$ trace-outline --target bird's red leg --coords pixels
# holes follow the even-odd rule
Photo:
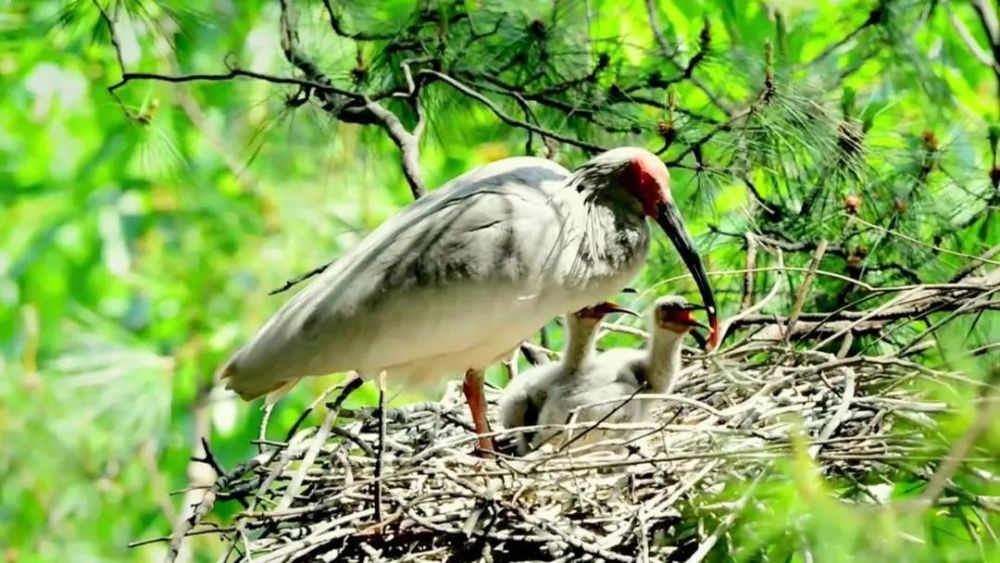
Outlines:
[[[482,371],[470,368],[466,373],[463,386],[463,391],[469,406],[474,424],[476,433],[481,435],[479,439],[478,454],[482,457],[491,457],[495,450],[492,438],[484,435],[490,432],[489,424],[487,418],[487,404],[483,388],[484,378]]]

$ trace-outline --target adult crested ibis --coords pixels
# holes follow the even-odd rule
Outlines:
[[[605,315],[614,312],[635,314],[608,301],[592,307],[585,308],[565,316],[565,335],[563,352],[558,362],[537,366],[524,372],[511,380],[504,389],[498,403],[501,423],[508,429],[537,425],[539,414],[547,399],[549,389],[561,382],[569,380],[576,376],[594,352],[595,338],[600,323]],[[515,435],[519,455],[526,455],[534,433],[525,431]]]
[[[638,273],[648,253],[650,234],[644,217],[653,217],[673,243],[698,286],[714,328],[717,322],[713,295],[700,258],[671,197],[669,171],[654,154],[639,148],[616,148],[598,155],[571,172],[550,160],[527,157],[508,158],[474,169],[452,180],[387,220],[289,300],[221,370],[230,387],[246,400],[288,388],[301,377],[353,370],[368,378],[382,373],[413,382],[465,371],[465,391],[477,433],[488,433],[482,371],[557,315],[599,303],[618,292]],[[483,438],[479,447],[491,447],[491,440]]]
[[[649,322],[650,340],[645,350],[618,348],[607,351],[593,358],[584,365],[575,377],[560,379],[550,386],[538,416],[537,425],[556,425],[566,423],[575,414],[575,422],[639,423],[651,419],[651,407],[649,401],[630,401],[620,404],[638,393],[665,394],[672,391],[682,364],[681,352],[683,339],[696,326],[705,326],[692,316],[692,312],[700,307],[689,303],[681,296],[666,296],[655,301]],[[544,442],[560,443],[559,435],[550,431],[537,433],[535,447]],[[591,443],[608,433],[592,430],[586,438],[577,439],[577,443]]]

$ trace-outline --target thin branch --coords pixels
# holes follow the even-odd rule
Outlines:
[[[984,257],[946,249],[940,246],[928,243],[903,234],[893,230],[866,221],[856,216],[852,216],[854,220],[867,226],[911,243],[942,253],[964,258],[975,261],[981,264],[988,264],[996,266],[1000,266],[1000,261],[994,260]]]
[[[1000,27],[995,6],[992,6],[983,0],[971,0],[972,7],[976,11],[985,34],[990,42],[995,45],[1000,42]]]
[[[418,117],[418,122],[413,133],[407,131],[397,116],[377,102],[370,99],[365,99],[365,106],[383,128],[400,150],[404,175],[409,185],[414,199],[418,199],[426,194],[426,188],[423,181],[419,160],[419,134],[423,129],[425,120],[423,112],[419,104],[419,100],[415,101]]]
[[[121,74],[125,74],[125,66],[120,42],[116,31],[114,22],[103,6],[101,5],[99,0],[92,0],[92,2],[99,11],[102,19],[104,21],[110,36],[110,40],[114,50]]]
[[[697,157],[705,144],[721,132],[730,130],[736,123],[754,114],[756,102],[768,94],[768,86],[766,83],[764,88],[758,95],[753,103],[731,115],[728,120],[718,125],[701,137],[689,145],[679,154],[671,160],[666,162],[667,166],[678,165],[688,154],[695,153]],[[699,168],[703,165],[698,157]]]
[[[386,373],[383,369],[378,376],[378,439],[375,460],[373,491],[374,517],[377,523],[381,523],[383,519],[383,477],[384,457],[387,425],[386,400],[387,387],[386,380]]]
[[[99,10],[101,18],[107,27],[120,72],[122,76],[118,85],[123,84],[126,80],[126,71],[121,46],[113,20],[98,0],[92,0],[95,7]],[[135,115],[126,106],[124,102],[119,96],[116,91],[117,86],[113,86],[108,88],[109,93],[119,106],[125,113],[128,118],[134,119]]]
[[[980,255],[976,261],[973,261],[963,267],[951,278],[950,282],[955,283],[959,282],[980,268],[987,261],[1000,254],[1000,244],[999,244],[992,247]]]
[[[310,271],[295,277],[286,280],[283,285],[268,292],[268,295],[275,295],[284,292],[298,284],[308,279],[320,274],[328,268],[334,261],[330,261]]]
[[[350,100],[367,102],[367,98],[360,94],[337,89],[331,87],[332,82],[301,49],[299,43],[297,24],[298,15],[293,4],[293,0],[279,0],[281,11],[279,22],[280,28],[280,43],[286,60],[301,71],[309,81],[327,86],[327,88],[318,89],[317,94],[324,103],[323,109],[335,115],[342,120],[355,122],[354,117],[347,119],[344,108]],[[362,123],[372,123],[362,117]]]
[[[419,164],[419,133],[414,134],[407,131],[396,115],[380,105],[375,98],[362,94],[329,88],[319,90],[320,94],[333,93],[358,101],[363,110],[358,114],[358,108],[347,105],[344,100],[323,96],[324,109],[344,121],[355,123],[380,125],[400,149],[404,174],[415,200],[426,193]],[[281,7],[281,44],[287,60],[302,71],[309,80],[324,85],[332,83],[301,50],[299,46],[297,30],[297,14],[291,0],[279,0]],[[410,92],[419,117],[421,115],[418,102],[415,97],[416,92]],[[417,128],[422,132],[422,117]],[[390,92],[383,95],[390,95],[395,92]],[[348,113],[348,109],[355,110]]]
[[[645,4],[650,28],[653,33],[655,39],[664,55],[671,58],[677,53],[668,42],[661,26],[660,27],[659,19],[656,14],[656,4],[655,0],[645,0]]]
[[[556,133],[530,123],[522,121],[508,115],[490,99],[450,76],[434,70],[425,69],[420,71],[418,75],[430,76],[442,81],[461,93],[479,102],[485,106],[501,120],[509,125],[532,131],[544,137],[554,139],[563,143],[583,149],[592,153],[604,152],[605,148],[594,144]]]
[[[164,559],[165,563],[172,563],[182,554],[183,541],[212,509],[217,497],[217,492],[212,488],[212,484],[225,473],[209,449],[207,439],[211,432],[212,422],[210,410],[211,403],[210,398],[214,386],[211,377],[200,384],[195,398],[191,406],[191,431],[192,453],[187,469],[190,482],[182,501],[182,514],[175,524]]]
[[[123,73],[122,79],[108,88],[112,93],[133,80],[150,80],[175,83],[200,82],[198,81],[213,82],[227,81],[237,78],[249,78],[277,84],[292,85],[308,88],[318,91],[332,93],[358,100],[362,100],[364,96],[328,84],[306,79],[270,75],[238,68],[231,68],[227,73],[197,73],[181,75],[166,75],[158,73],[144,72],[129,72]]]
[[[741,311],[748,309],[751,305],[753,300],[754,286],[754,274],[753,272],[756,267],[757,246],[753,233],[747,232],[745,236],[746,262],[745,261],[746,271],[743,282],[741,305]]]
[[[943,4],[949,20],[967,47],[970,53],[981,63],[989,67],[994,68],[997,63],[992,57],[990,53],[983,49],[972,35],[969,29],[954,10],[950,1],[945,1]]]
[[[207,528],[198,530],[191,530],[186,533],[185,537],[213,534],[220,534],[227,532],[235,531],[235,527],[220,527],[212,526]],[[161,542],[170,542],[173,536],[161,536],[161,537],[132,541],[127,544],[127,548],[133,548]]]
[[[763,470],[751,483],[743,494],[736,502],[731,511],[724,517],[720,523],[708,538],[700,544],[697,550],[691,556],[686,559],[686,563],[699,563],[705,559],[716,544],[728,531],[753,497],[754,493],[766,474]]]
[[[802,285],[799,290],[789,318],[784,340],[786,345],[788,344],[795,325],[801,313],[807,296],[815,277],[818,268],[827,246],[827,241],[824,239],[819,242],[812,258],[810,266]]]
[[[654,0],[644,0],[649,24],[655,39],[665,57],[679,70],[683,70],[684,74],[676,81],[686,79],[705,94],[709,101],[713,104],[728,117],[733,112],[722,100],[701,81],[692,75],[695,66],[705,56],[708,45],[704,45],[686,67],[676,60],[677,52],[668,42],[657,17],[655,4]],[[703,35],[708,33],[704,31]]]
[[[282,510],[290,507],[294,501],[305,479],[309,469],[316,460],[330,433],[330,429],[334,424],[340,413],[341,404],[353,390],[361,385],[361,377],[355,377],[346,384],[332,407],[328,406],[328,412],[323,422],[313,437],[310,445],[306,451],[301,463],[287,487],[284,494],[277,505],[276,510]]]
[[[865,30],[870,27],[880,24],[885,17],[887,8],[884,2],[879,2],[869,13],[865,21],[836,42],[829,46],[811,60],[801,65],[801,67],[805,67],[812,66],[822,61],[851,41],[855,39]]]
[[[982,27],[991,47],[993,61],[992,68],[996,84],[997,90],[998,111],[1000,111],[1000,26],[998,23],[997,13],[995,5],[991,5],[983,0],[972,0],[971,3],[979,18]]]

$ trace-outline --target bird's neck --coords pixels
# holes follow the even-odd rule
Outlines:
[[[590,213],[605,217],[612,218],[617,221],[627,221],[644,224],[644,214],[641,204],[632,196],[623,190],[592,188],[582,188],[579,193]]]
[[[660,329],[651,334],[651,340],[648,350],[648,381],[650,393],[670,393],[674,387],[682,362],[681,355],[683,335],[666,329]]]
[[[583,192],[584,219],[581,223],[580,241],[578,257],[581,261],[597,271],[593,272],[599,278],[602,274],[613,275],[626,271],[637,270],[645,261],[649,244],[649,230],[641,210],[634,208],[634,202],[600,193]]]
[[[564,366],[571,371],[579,369],[591,353],[594,347],[594,343],[599,323],[591,319],[582,319],[571,315],[566,318],[566,341],[562,361]]]

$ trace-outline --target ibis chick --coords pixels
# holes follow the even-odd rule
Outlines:
[[[612,312],[635,314],[608,301],[597,305],[579,310],[564,317],[565,334],[564,349],[558,362],[537,366],[512,379],[503,391],[498,404],[502,423],[505,428],[510,429],[537,425],[540,410],[546,401],[549,389],[555,385],[570,380],[578,375],[581,369],[593,355],[597,330],[603,317]],[[518,455],[524,455],[528,452],[534,433],[530,431],[523,431],[515,434]]]
[[[641,423],[651,419],[652,407],[648,401],[628,400],[639,393],[664,394],[672,392],[682,365],[681,349],[684,338],[696,326],[705,326],[692,316],[692,312],[702,307],[688,303],[682,296],[666,296],[655,301],[650,320],[650,342],[645,350],[618,348],[600,354],[584,365],[576,377],[560,379],[549,388],[538,416],[538,425],[560,425],[572,420],[577,423]],[[534,448],[545,442],[561,443],[564,432],[548,431],[536,434]],[[611,434],[583,427],[586,436],[575,439],[575,443],[585,444],[592,443]]]

